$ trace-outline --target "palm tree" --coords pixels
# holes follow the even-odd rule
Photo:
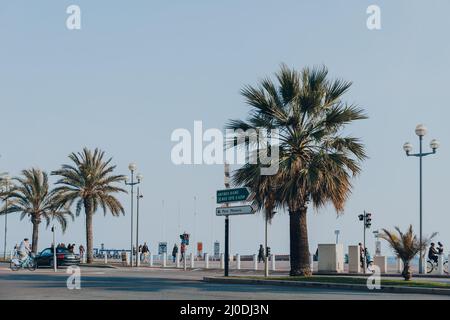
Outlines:
[[[53,195],[49,189],[48,174],[36,168],[31,169],[22,171],[22,177],[17,177],[12,180],[16,181],[10,191],[5,195],[9,202],[8,207],[3,209],[0,214],[21,213],[21,221],[26,217],[30,218],[33,227],[32,234],[32,252],[37,254],[39,233],[39,225],[44,219],[47,227],[54,218],[60,223],[64,232],[67,226],[67,216],[71,216],[70,212],[62,208],[56,208]]]
[[[83,208],[86,218],[86,235],[87,257],[87,263],[92,263],[93,259],[93,216],[99,207],[103,209],[105,216],[108,209],[114,217],[125,213],[121,204],[113,194],[127,191],[114,185],[114,184],[125,180],[125,176],[112,174],[116,167],[110,164],[112,157],[104,161],[104,152],[96,148],[93,152],[85,147],[82,152],[69,154],[69,159],[73,161],[73,165],[64,164],[60,169],[52,172],[52,175],[56,175],[60,177],[56,184],[61,186],[54,188],[55,199],[59,206],[67,206],[69,209],[76,201],[76,216],[80,215]]]
[[[413,232],[412,224],[410,225],[406,233],[401,232],[400,227],[394,227],[398,234],[396,234],[383,228],[380,237],[386,240],[389,244],[395,253],[397,257],[401,259],[404,267],[402,273],[405,280],[411,280],[412,274],[410,266],[410,262],[421,250],[424,251],[433,238],[438,234],[434,233],[428,238],[422,239],[422,243]]]
[[[338,214],[342,213],[352,188],[351,179],[360,173],[361,163],[366,157],[363,145],[358,138],[343,135],[342,131],[344,127],[354,121],[368,118],[363,110],[355,106],[344,103],[341,97],[350,89],[351,83],[341,80],[327,80],[328,72],[325,67],[310,69],[306,68],[299,72],[290,69],[283,64],[276,76],[277,83],[268,78],[262,80],[258,87],[246,86],[241,91],[251,109],[247,120],[231,120],[227,125],[227,129],[240,130],[254,129],[258,135],[261,129],[271,130],[278,143],[264,148],[279,148],[279,158],[274,160],[279,166],[278,172],[271,177],[272,192],[264,191],[264,197],[273,198],[276,205],[288,209],[290,218],[290,237],[291,275],[311,275],[307,229],[307,209],[311,206],[318,209],[331,202]],[[238,185],[251,186],[260,179],[262,163],[244,165],[235,172],[235,181]],[[247,147],[250,142],[245,139],[234,139],[227,147]]]

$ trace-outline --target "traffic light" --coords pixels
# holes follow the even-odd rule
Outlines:
[[[182,244],[189,245],[189,234],[185,233],[183,234],[181,234],[180,237]]]
[[[371,219],[372,221],[371,216],[373,214],[369,213],[366,213],[365,222],[365,226],[366,228],[370,228],[371,226]]]
[[[360,221],[363,221],[364,220],[364,216],[365,215],[361,214],[358,216]]]
[[[270,256],[271,251],[270,253],[270,247],[267,247],[266,257],[270,257]]]

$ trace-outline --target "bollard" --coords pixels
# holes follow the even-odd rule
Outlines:
[[[163,253],[162,257],[163,261],[162,260],[162,265],[164,268],[167,267],[167,253]]]
[[[220,254],[220,268],[223,269],[224,269],[224,254],[222,254],[224,253]]]
[[[423,267],[422,274],[426,274],[427,272],[427,260],[426,256],[423,256],[422,259],[422,265]]]
[[[401,259],[397,257],[397,271],[398,273],[402,273],[403,271],[403,264]]]
[[[205,268],[208,269],[209,269],[209,254],[207,253],[205,253]]]
[[[440,254],[438,257],[438,274],[440,275],[444,275],[444,270],[443,265],[444,261],[443,257],[444,258],[443,254]]]
[[[11,250],[10,253],[10,262],[13,258],[13,250]]]
[[[104,263],[107,264],[108,262],[108,257],[107,253],[104,253]]]
[[[129,265],[130,263],[130,255],[128,252],[126,255],[126,264]]]
[[[151,252],[149,252],[149,266],[152,267],[153,267],[153,256]]]
[[[258,264],[257,255],[255,254],[253,255],[254,269],[255,271],[258,270]]]
[[[240,270],[241,268],[241,262],[240,255],[238,254],[236,254],[236,266],[237,270]]]
[[[194,253],[191,253],[190,256],[190,268],[193,269],[194,267]]]
[[[272,253],[271,258],[272,271],[275,271],[276,269],[276,257],[274,253],[273,255]]]
[[[180,268],[180,253],[177,252],[176,257],[176,268]]]

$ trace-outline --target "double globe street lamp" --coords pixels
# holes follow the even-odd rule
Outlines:
[[[5,194],[5,199],[4,197],[5,203],[5,207],[4,211],[5,219],[4,240],[4,251],[3,256],[4,254],[4,259],[6,259],[7,243],[7,226],[8,206],[8,198],[11,187],[11,176],[7,175],[3,177],[1,182],[3,191]]]
[[[137,169],[137,165],[134,163],[130,163],[128,167],[131,173],[131,178],[130,182],[127,181],[129,181],[128,177],[126,177],[125,182],[125,184],[131,187],[131,230],[130,253],[130,267],[134,266],[133,265],[133,217],[134,209],[133,211],[134,195],[134,187],[135,185],[139,185],[143,177],[140,173],[136,177],[137,181],[134,180],[134,174]],[[136,251],[136,266],[138,266],[138,222],[137,222]],[[139,193],[139,188],[138,191],[138,199],[137,197],[138,201],[140,196]],[[139,213],[137,210],[137,221],[138,221],[138,217]],[[138,209],[139,211],[139,206]]]
[[[411,143],[407,142],[402,146],[407,156],[418,157],[419,159],[420,167],[419,171],[420,179],[419,186],[420,190],[419,194],[420,194],[419,206],[420,216],[420,243],[422,243],[422,204],[423,206],[422,197],[422,158],[431,154],[435,154],[440,145],[436,139],[431,140],[430,144],[431,152],[423,152],[423,137],[427,134],[427,129],[422,123],[416,126],[415,132],[419,139],[419,153],[412,153],[413,147]],[[420,249],[419,258],[419,273],[422,274],[423,272],[422,249]]]

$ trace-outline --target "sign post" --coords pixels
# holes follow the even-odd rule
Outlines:
[[[246,205],[230,207],[229,203],[237,202],[250,201],[253,196],[249,188],[236,188],[232,189],[218,190],[216,200],[217,198],[217,204],[223,204],[226,206],[216,208],[216,216],[225,216],[225,251],[224,258],[225,262],[224,269],[224,276],[227,277],[229,276],[229,215],[239,215],[254,214],[256,210],[250,205]]]

